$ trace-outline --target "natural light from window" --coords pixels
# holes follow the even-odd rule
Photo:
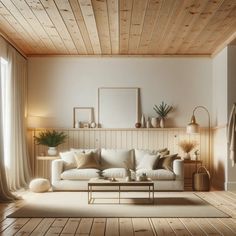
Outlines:
[[[1,108],[2,106],[3,124],[3,130],[4,150],[4,156],[5,166],[8,167],[10,166],[9,155],[10,142],[9,135],[10,128],[9,124],[10,118],[9,113],[10,115],[9,104],[9,92],[8,94],[9,88],[9,84],[7,80],[7,66],[8,62],[5,59],[1,58],[0,57],[1,67],[1,83],[2,95],[1,102],[2,100]]]

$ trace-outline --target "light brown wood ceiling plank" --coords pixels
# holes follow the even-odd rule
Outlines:
[[[27,4],[24,0],[21,1],[17,0],[11,0],[11,1],[17,8],[21,14],[25,19],[33,30],[32,35],[33,38],[33,34],[37,37],[39,37],[47,49],[47,53],[55,53],[56,51],[56,49],[54,45],[49,37],[38,20],[33,13]]]
[[[133,4],[132,13],[130,30],[129,41],[129,54],[135,54],[138,52],[138,48],[140,40],[143,27],[144,19],[146,11],[148,1],[146,0],[134,0]]]
[[[55,27],[44,8],[40,1],[41,0],[25,0],[30,8],[31,10],[37,18],[40,23],[50,38],[56,49],[57,50],[56,53],[63,54],[69,53]]]
[[[206,26],[201,32],[189,48],[189,52],[192,53],[200,53],[199,50],[204,51],[205,45],[207,41],[211,35],[217,28],[221,21],[223,21],[235,6],[236,1],[226,0],[222,3],[222,4],[220,8],[216,11],[214,15]]]
[[[128,54],[129,46],[129,39],[130,29],[131,17],[133,2],[133,0],[120,0],[120,20],[119,18],[120,24],[120,54]]]
[[[155,23],[157,19],[160,12],[160,8],[162,3],[164,0],[149,0],[144,20],[142,33],[141,34],[141,38],[139,43],[138,52],[140,54],[145,54],[148,48],[149,42],[150,44],[152,34],[154,29]]]
[[[198,18],[197,21],[191,29],[191,30],[185,38],[183,44],[180,48],[179,47],[178,53],[182,54],[187,53],[190,46],[196,39],[201,32],[206,26],[214,15],[214,12],[220,7],[224,0],[215,0],[213,1],[208,1],[205,8],[201,13]]]
[[[166,50],[170,47],[171,47],[173,38],[175,37],[178,32],[177,30],[179,25],[180,25],[183,20],[185,15],[185,11],[184,11],[188,6],[190,3],[190,1],[188,0],[182,0],[180,1],[176,1],[174,6],[173,4],[173,8],[172,13],[168,22],[166,22],[167,26],[166,25],[165,31],[162,36],[162,37],[156,45],[155,48],[155,52],[159,51],[157,52],[160,54],[164,54]]]
[[[168,24],[168,20],[169,20],[174,8],[176,1],[174,0],[170,0],[168,1],[164,1],[161,7],[161,11],[155,24],[154,31],[153,30],[151,41],[148,48],[148,53],[151,54],[156,51],[156,48],[161,41],[162,39],[162,35],[163,35]]]
[[[85,44],[87,50],[87,54],[91,54],[90,55],[94,54],[92,46],[87,29],[85,23],[81,10],[79,4],[77,0],[69,0],[69,2],[71,6],[73,12],[78,25],[83,38],[83,40]]]
[[[14,45],[24,52],[25,54],[29,54],[33,52],[35,51],[33,49],[28,46],[30,45],[25,44],[25,40],[22,38],[22,34],[21,36],[4,17],[0,14],[0,31],[1,33],[12,41],[13,41]],[[1,5],[0,7],[1,9]]]
[[[88,53],[87,52],[86,47],[83,40],[80,30],[78,26],[72,10],[68,0],[54,0],[58,8],[66,26],[69,32],[78,51],[78,53],[83,55]]]
[[[66,47],[69,52],[69,54],[77,54],[78,52],[72,39],[66,27],[58,10],[53,0],[40,0],[46,11],[49,17],[53,23],[62,39],[63,40]]]
[[[183,44],[184,39],[187,35],[195,23],[201,13],[205,7],[208,0],[196,0],[191,3],[189,3],[188,7],[184,9],[185,13],[185,15],[181,23],[177,28],[175,37],[172,37],[171,44],[172,46],[167,50],[166,51],[167,54],[174,54],[178,51],[179,47]]]
[[[215,51],[216,47],[222,42],[226,41],[235,31],[236,33],[236,3],[234,7],[232,10],[226,18],[220,22],[220,23],[214,32],[213,31],[211,35],[208,39],[205,45],[205,50],[209,50],[211,52]]]
[[[110,34],[108,17],[107,2],[106,0],[92,0],[93,10],[94,8],[94,13],[97,25],[98,33],[100,41],[101,46],[102,54],[111,54],[111,43]]]
[[[86,25],[93,48],[94,54],[101,54],[101,47],[99,39],[97,27],[96,23],[93,9],[92,5],[91,0],[78,0],[80,5],[81,10],[85,21],[85,25]]]
[[[119,0],[108,0],[107,3],[109,20],[110,34],[111,44],[112,54],[119,54]]]
[[[0,15],[2,15],[15,30],[21,35],[25,42],[25,44],[29,44],[33,49],[35,53],[46,52],[47,49],[43,43],[40,38],[36,37],[35,36],[34,32],[30,26],[12,2],[6,0],[2,0],[0,3],[1,8],[0,9]]]

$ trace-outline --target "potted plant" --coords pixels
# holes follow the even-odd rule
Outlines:
[[[184,152],[186,153],[184,157],[184,159],[190,159],[190,152],[197,146],[197,142],[195,141],[193,141],[183,140],[179,142],[179,145]]]
[[[64,143],[67,136],[64,132],[59,132],[54,130],[50,131],[51,130],[47,130],[43,132],[41,132],[37,135],[39,136],[34,136],[34,139],[37,145],[44,145],[49,147],[48,152],[49,155],[55,155],[57,154],[57,150],[56,147],[61,144]]]
[[[160,127],[163,128],[164,128],[165,124],[164,126],[164,120],[167,115],[173,108],[173,107],[168,105],[162,101],[162,102],[159,106],[155,105],[154,105],[153,109],[155,110],[158,115],[160,119]]]

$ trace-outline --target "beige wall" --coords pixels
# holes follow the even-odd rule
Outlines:
[[[100,87],[139,87],[141,94],[141,107],[144,114],[151,117],[156,115],[153,109],[153,105],[164,101],[174,106],[176,110],[170,114],[167,126],[172,127],[184,127],[189,121],[193,108],[197,105],[205,105],[211,112],[212,99],[212,73],[211,66],[212,60],[209,58],[155,58],[119,57],[115,58],[103,57],[96,58],[84,57],[34,57],[29,58],[28,110],[29,116],[39,116],[44,118],[39,120],[38,127],[72,127],[72,109],[76,106],[90,106],[95,108],[95,116],[97,111],[97,89]],[[207,125],[207,117],[199,111],[197,115],[198,122],[203,125]]]

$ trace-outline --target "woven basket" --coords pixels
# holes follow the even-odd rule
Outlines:
[[[209,191],[210,189],[210,174],[208,170],[203,166],[200,166],[197,170],[197,172],[193,174],[193,190],[196,191]],[[205,172],[200,172],[201,169],[205,170],[203,171]]]

